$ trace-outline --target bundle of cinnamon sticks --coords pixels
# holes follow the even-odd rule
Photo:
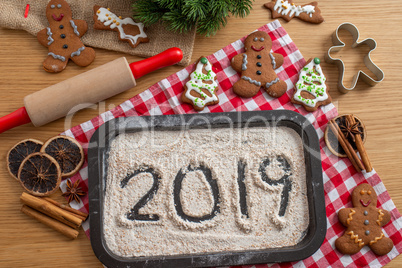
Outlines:
[[[20,197],[20,201],[24,204],[21,209],[22,212],[29,216],[36,219],[51,228],[61,233],[67,237],[73,239],[77,238],[79,233],[78,228],[81,226],[82,222],[86,220],[88,216],[88,214],[82,212],[66,206],[59,203],[54,200],[47,197],[37,197],[24,192]]]
[[[352,134],[358,151],[360,155],[361,161],[359,157],[352,146],[349,141],[345,136],[334,119],[329,121],[328,125],[336,137],[347,156],[350,160],[355,169],[359,172],[365,168],[366,172],[371,172],[373,168],[369,159],[365,148],[363,142],[361,135],[358,130],[358,126],[356,124],[355,117],[352,115],[345,115],[345,119],[349,124],[351,126],[355,126],[354,128],[356,134]]]

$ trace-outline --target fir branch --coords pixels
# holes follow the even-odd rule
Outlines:
[[[165,13],[162,18],[163,20],[167,26],[168,30],[181,33],[186,32],[190,30],[194,24],[195,23],[188,23],[187,18],[187,16],[183,15],[180,10],[176,9],[178,10],[173,10]]]
[[[221,27],[226,25],[227,22],[225,17],[210,17],[199,21],[197,27],[197,33],[203,35],[207,36],[215,35],[217,31],[221,29]]]
[[[157,0],[158,3],[161,7],[166,8],[171,10],[172,9],[180,9],[183,4],[183,0]]]
[[[208,12],[208,7],[207,2],[206,4],[204,0],[186,0],[184,4],[182,13],[186,15],[191,21],[195,21],[196,22],[197,20],[206,18],[206,16]]]
[[[221,1],[212,1],[210,4],[211,9],[210,11],[211,13],[214,17],[217,16],[227,17],[229,14],[228,15],[229,9],[228,11],[229,6],[227,2],[228,2],[227,0],[223,0]]]
[[[197,33],[208,36],[213,35],[220,29],[226,26],[228,17],[232,15],[236,17],[244,17],[249,15],[253,0],[166,0],[138,0],[133,3],[134,13],[134,18],[142,22],[147,26],[160,21],[166,25],[168,30],[181,33],[189,31],[194,27],[197,27]]]
[[[232,1],[231,11],[230,11],[234,16],[243,18],[249,15],[250,11],[250,10],[252,7],[252,1],[250,0],[241,0],[237,1]]]
[[[169,11],[169,9],[161,8],[156,1],[141,0],[137,0],[133,6],[133,9],[134,13],[133,18],[140,21],[146,26],[148,26],[156,23],[161,20],[164,14]]]

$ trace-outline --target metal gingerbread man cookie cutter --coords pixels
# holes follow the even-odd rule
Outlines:
[[[359,32],[357,28],[354,24],[348,22],[339,25],[334,33],[332,37],[332,41],[334,45],[330,48],[325,56],[325,61],[328,63],[337,65],[340,74],[338,81],[338,87],[339,91],[343,93],[347,93],[355,88],[355,87],[359,79],[363,81],[370,86],[374,86],[381,82],[384,78],[384,74],[382,70],[371,60],[370,55],[372,51],[376,48],[377,44],[374,39],[368,38],[358,43],[359,36]],[[366,45],[371,49],[368,53],[364,58],[364,63],[369,70],[375,75],[376,79],[373,79],[360,69],[353,77],[352,83],[350,88],[345,87],[343,82],[345,70],[345,65],[341,59],[332,58],[330,55],[331,52],[336,52],[340,50],[345,47],[345,43],[341,41],[338,35],[339,30],[343,29],[351,33],[353,40],[352,48],[358,47],[362,45]]]

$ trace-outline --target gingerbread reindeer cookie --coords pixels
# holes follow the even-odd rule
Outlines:
[[[280,97],[287,91],[287,84],[279,79],[274,70],[278,68],[283,64],[283,55],[276,53],[271,53],[272,42],[271,39],[267,33],[262,31],[256,31],[248,36],[244,42],[245,52],[237,55],[233,58],[231,64],[234,70],[241,74],[241,79],[233,85],[233,89],[234,93],[242,97],[247,98],[252,97],[257,94],[260,88],[264,87],[267,93],[272,97]]]
[[[144,26],[142,23],[138,23],[134,22],[132,18],[123,18],[114,14],[110,10],[110,8],[106,8],[95,5],[93,9],[94,9],[94,17],[93,15],[94,23],[94,29],[103,30],[110,30],[115,31],[119,33],[119,39],[127,42],[134,48],[141,43],[150,42],[144,30]]]
[[[43,63],[44,69],[48,72],[52,72],[56,73],[64,70],[69,60],[70,59],[79,66],[87,66],[92,63],[95,57],[95,51],[91,48],[85,47],[80,38],[87,32],[87,23],[83,20],[73,20],[71,10],[67,2],[63,0],[51,0],[48,4],[46,10],[46,16],[49,22],[49,26],[37,33],[37,38],[40,43],[49,49],[48,56]]]
[[[387,224],[391,218],[390,213],[386,210],[376,208],[377,198],[376,191],[368,184],[364,183],[357,186],[352,193],[352,200],[353,208],[343,208],[338,213],[339,220],[347,229],[343,235],[334,242],[336,247],[342,254],[354,254],[360,251],[362,247],[366,245],[370,247],[373,252],[378,255],[384,255],[391,251],[393,244],[392,240],[384,235],[381,227]]]

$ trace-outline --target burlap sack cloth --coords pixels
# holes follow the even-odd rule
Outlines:
[[[96,30],[93,29],[93,7],[95,4],[104,7],[109,7],[113,13],[124,18],[132,16],[132,8],[133,0],[67,0],[71,8],[74,19],[84,19],[88,24],[88,32],[81,38],[85,45],[93,47],[122,52],[143,57],[149,57],[159,53],[171,47],[179,47],[183,52],[184,56],[179,65],[186,66],[190,63],[193,47],[195,35],[195,30],[185,34],[179,34],[168,31],[160,24],[151,26],[146,28],[146,33],[150,39],[150,43],[141,43],[136,48],[132,48],[127,42],[120,41],[118,37],[118,33],[114,31]],[[49,0],[0,0],[0,27],[25,30],[31,34],[36,36],[37,32],[49,26],[45,13]],[[24,18],[25,9],[28,3],[30,7],[28,18]]]

